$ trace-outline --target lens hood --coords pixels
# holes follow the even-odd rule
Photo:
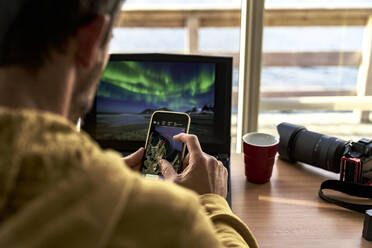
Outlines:
[[[287,160],[291,162],[295,162],[295,161],[291,154],[292,154],[293,143],[297,134],[301,131],[303,130],[307,130],[304,126],[296,125],[284,122],[277,126],[277,130],[279,134],[280,138],[278,149],[278,152],[281,158]]]

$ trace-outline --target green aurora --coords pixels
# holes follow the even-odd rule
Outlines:
[[[166,104],[169,109],[180,111],[184,111],[194,106],[202,106],[206,104],[214,104],[215,64],[207,63],[149,62],[141,62],[128,61],[124,62],[110,62],[103,74],[101,80],[102,82],[99,88],[97,95],[104,98],[129,102],[144,103],[143,106],[154,105],[162,105],[162,107]]]

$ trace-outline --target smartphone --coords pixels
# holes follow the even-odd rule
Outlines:
[[[189,133],[190,121],[191,121],[190,116],[186,113],[163,111],[157,111],[152,114],[149,125],[145,148],[145,153],[141,171],[145,177],[162,177],[161,169],[158,163],[159,160],[164,159],[171,163],[176,172],[179,173],[182,171],[182,162],[185,152],[185,144],[181,142],[177,142],[173,140],[173,136],[182,133]]]

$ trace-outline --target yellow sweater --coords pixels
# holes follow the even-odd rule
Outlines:
[[[61,117],[47,113],[25,110],[11,110],[0,107],[0,247],[168,247],[257,247],[257,242],[245,224],[234,215],[223,198],[212,194],[199,196],[192,192],[168,182],[146,180],[126,167],[123,163],[120,155],[112,151],[103,151],[85,133],[78,133],[73,125]]]

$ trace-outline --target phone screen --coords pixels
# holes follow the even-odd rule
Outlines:
[[[151,123],[147,141],[147,144],[142,167],[142,172],[145,176],[149,175],[153,175],[162,176],[161,169],[158,163],[159,160],[164,159],[171,163],[174,169],[178,173],[180,173],[182,169],[181,162],[184,150],[184,144],[181,142],[175,142],[172,137],[180,133],[187,133],[187,123],[180,121],[172,120],[165,120],[161,118],[156,118],[154,116]]]

